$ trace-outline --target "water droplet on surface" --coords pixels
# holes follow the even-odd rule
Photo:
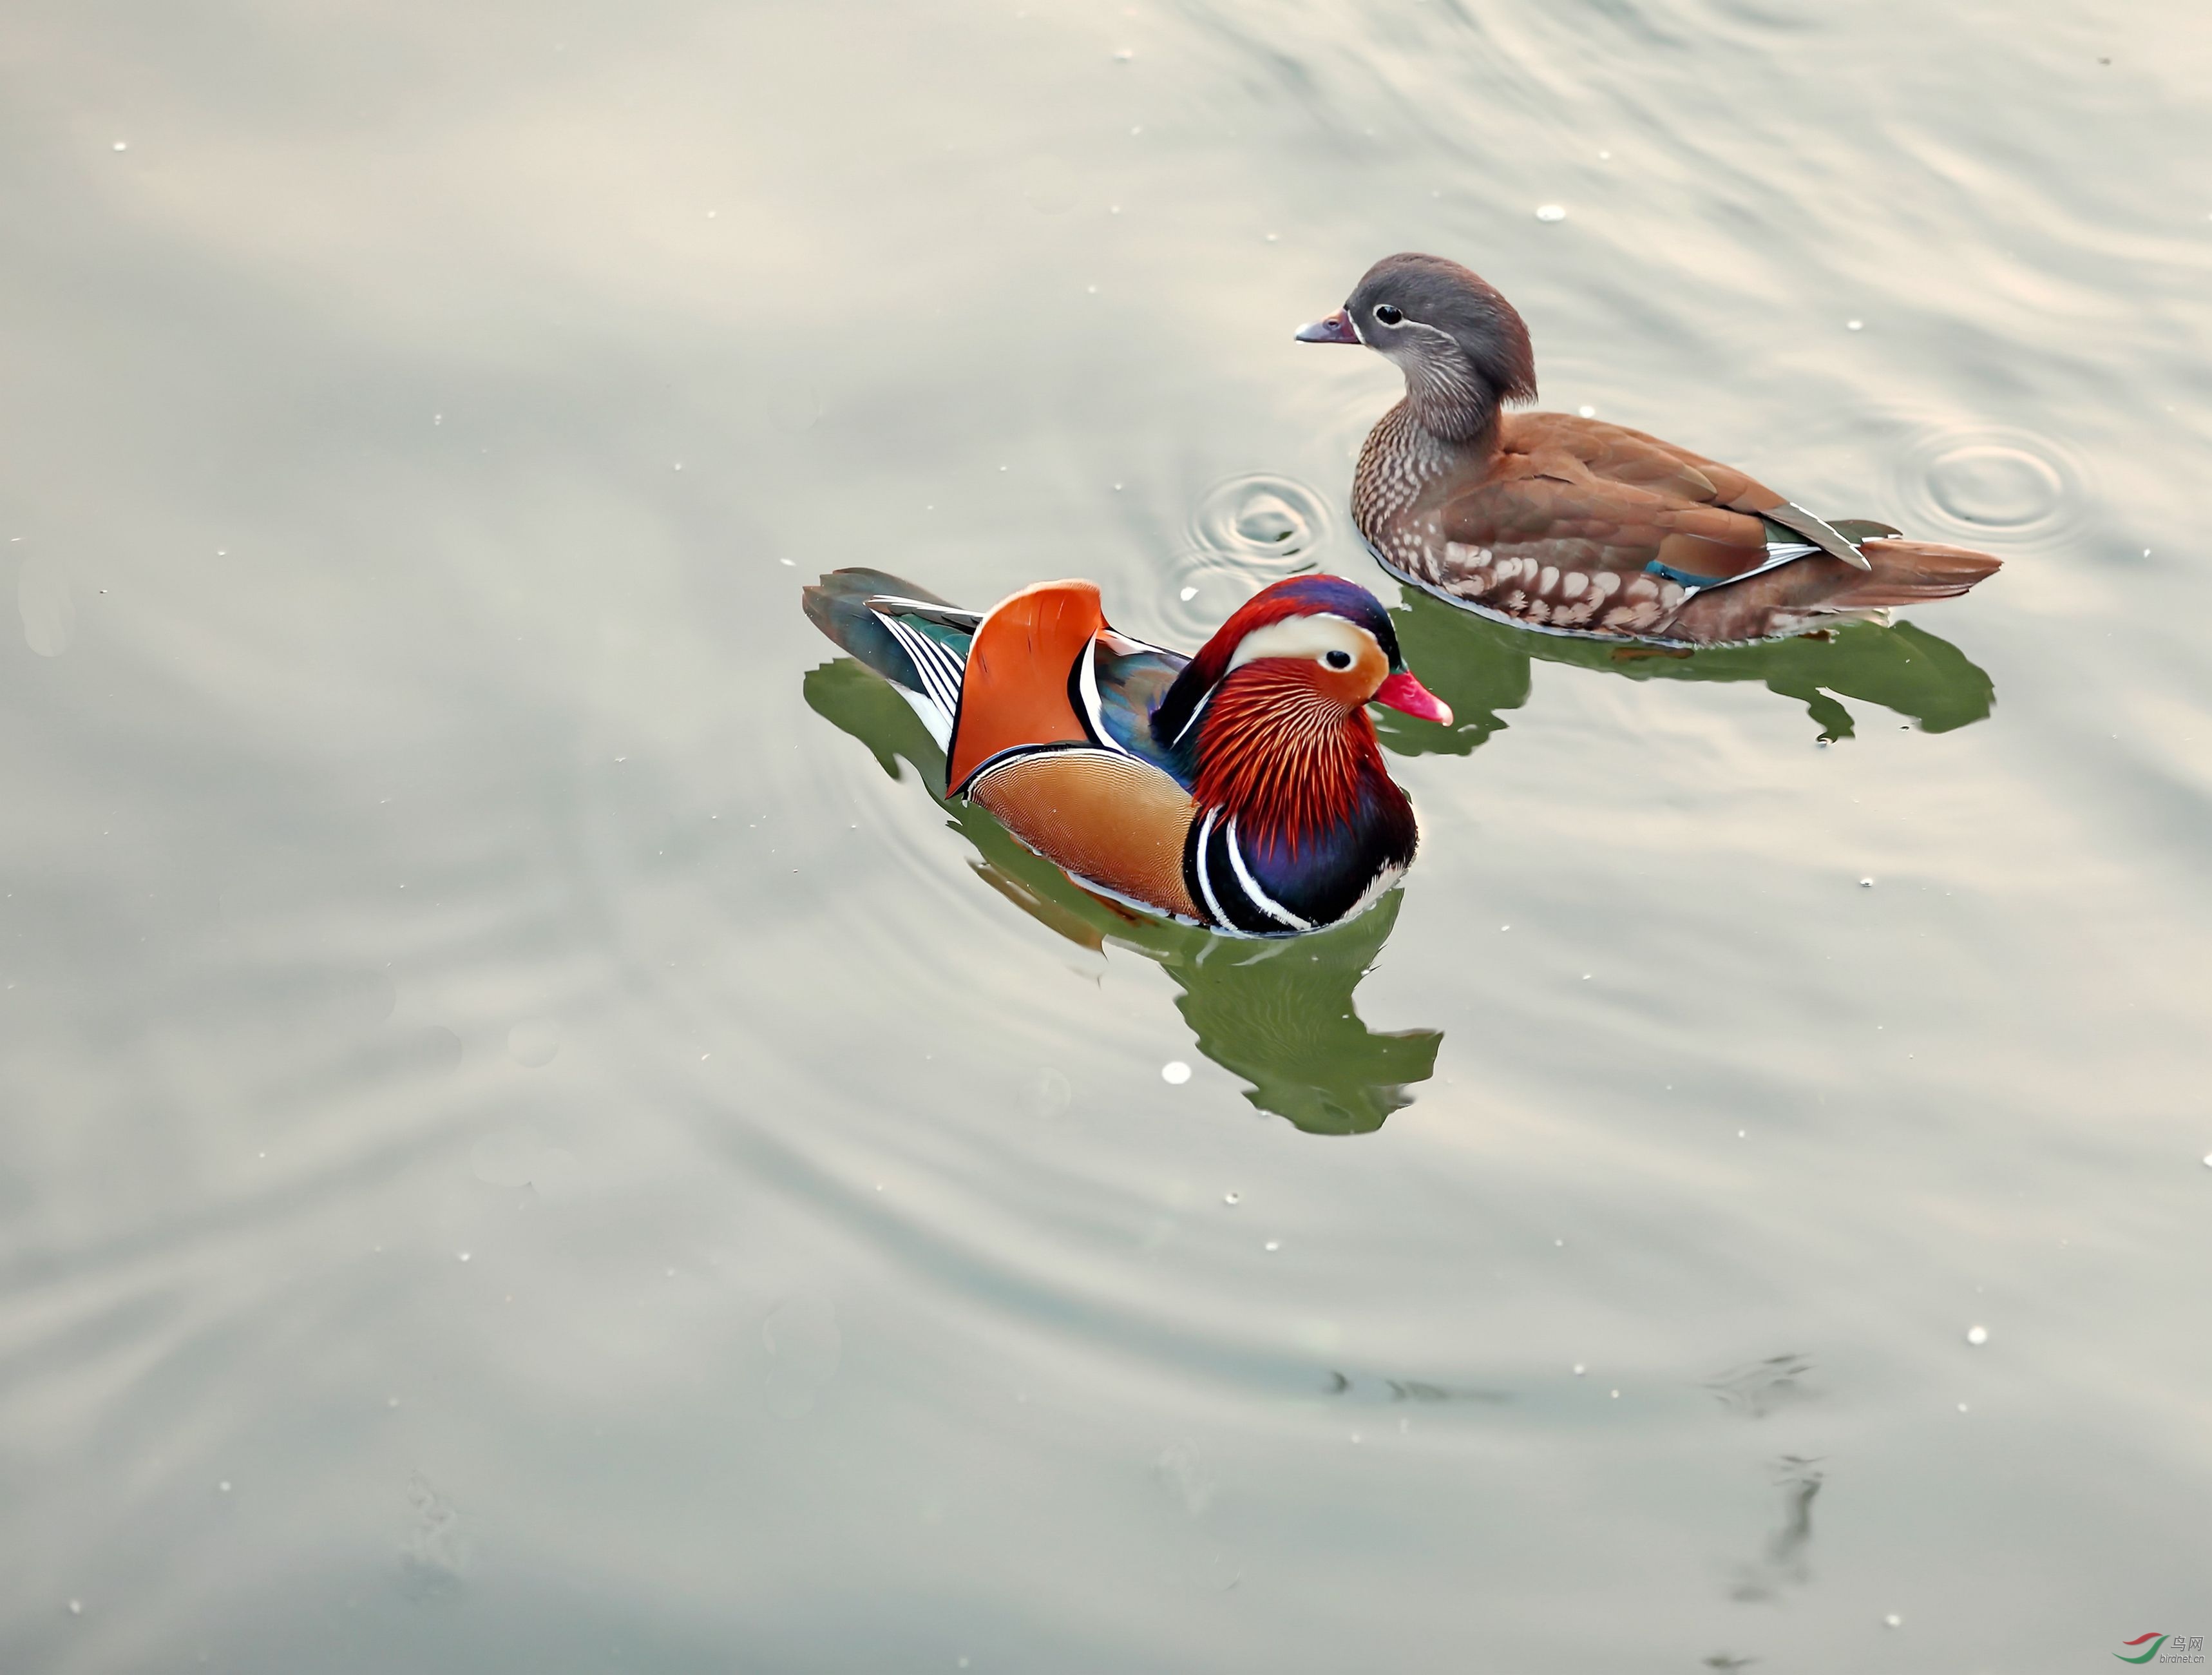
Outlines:
[[[1266,1252],[1272,1252],[1279,1250],[1279,1240],[1270,1240],[1265,1242],[1263,1248]]]
[[[1199,590],[1195,586],[1186,586],[1180,590],[1178,597],[1182,602],[1188,602],[1195,597]]]
[[[1223,1201],[1225,1205],[1234,1206],[1241,1201],[1241,1193],[1233,1191],[1224,1192]]]
[[[228,1494],[231,1492],[232,1485],[229,1480],[222,1480],[218,1482],[217,1487],[220,1493]]]
[[[1217,1492],[1218,1484],[1206,1465],[1195,1443],[1183,1439],[1165,1448],[1153,1463],[1152,1476],[1161,1489],[1189,1518],[1197,1519],[1205,1513]]]
[[[1882,1620],[1886,1627],[1892,1629],[1901,1627],[1902,1618],[1899,1614],[1893,1612],[1886,1615]]]
[[[1620,1392],[1617,1387],[1609,1391],[1609,1397],[1613,1399],[1619,1399]]]
[[[119,139],[112,143],[112,149],[118,153],[125,151],[127,148],[127,142]]]
[[[1987,1328],[1984,1325],[1977,1324],[1970,1327],[1966,1333],[1966,1341],[1971,1345],[1978,1346],[1987,1343],[1989,1335]]]
[[[1189,1064],[1182,1061],[1170,1061],[1162,1066],[1160,1074],[1163,1081],[1171,1086],[1180,1086],[1188,1081],[1192,1075],[1192,1069]]]
[[[1968,1413],[1969,1410],[1968,1404],[1963,1401],[1957,1404],[1957,1411],[1962,1415]]]
[[[560,1025],[550,1019],[538,1018],[521,1020],[512,1026],[507,1034],[507,1052],[516,1064],[532,1069],[542,1068],[554,1060],[561,1045]]]
[[[1577,412],[1580,417],[1586,418],[1594,418],[1596,415],[1596,408],[1593,405],[1584,405],[1577,407]]]
[[[1566,218],[1567,211],[1565,206],[1556,204],[1546,204],[1537,207],[1534,212],[1536,219],[1544,222],[1558,222]]]
[[[1125,63],[1133,60],[1134,55],[1133,49],[1123,48],[1115,50],[1112,55],[1115,61]],[[964,1666],[966,1660],[963,1658],[962,1661]]]
[[[1845,321],[1846,329],[1850,332],[1856,332],[1863,330],[1863,320],[1854,319]]]
[[[71,1615],[81,1615],[82,1611],[82,1602],[76,1599],[70,1599],[67,1603],[67,1609]],[[121,149],[118,143],[118,149]]]
[[[465,1264],[471,1261],[471,1252],[467,1251],[462,1251],[457,1253],[458,1261]]]
[[[1571,1369],[1574,1376],[1582,1377],[1586,1375],[1587,1368],[1583,1363],[1575,1363]]]
[[[1044,1068],[1036,1071],[1029,1078],[1025,1089],[1025,1100],[1031,1113],[1042,1117],[1054,1116],[1066,1111],[1072,1103],[1072,1086],[1067,1077],[1056,1069]]]
[[[801,1294],[768,1313],[762,1325],[762,1342],[770,1361],[764,1398],[769,1411],[779,1417],[797,1417],[812,1410],[820,1393],[835,1376],[842,1359],[842,1336],[830,1300],[817,1294]]]
[[[1863,877],[1859,880],[1860,887],[1869,889],[1875,887],[1875,880],[1871,877]]]

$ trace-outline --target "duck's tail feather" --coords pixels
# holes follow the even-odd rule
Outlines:
[[[1840,583],[1820,601],[1821,609],[1839,612],[1869,610],[1960,595],[2000,568],[2002,561],[1990,555],[1958,546],[1890,538],[1863,539],[1859,550],[1872,567],[1868,571],[1844,574]]]
[[[804,590],[804,607],[809,618],[830,639],[888,681],[916,712],[941,748],[947,748],[960,711],[967,656],[983,613],[962,609],[902,578],[873,569],[853,568],[832,572]]]
[[[827,637],[871,669],[902,688],[927,694],[929,690],[915,655],[886,623],[884,611],[872,606],[872,601],[932,607],[953,617],[971,617],[930,591],[896,576],[870,568],[848,568],[830,572],[802,591],[805,613]]]

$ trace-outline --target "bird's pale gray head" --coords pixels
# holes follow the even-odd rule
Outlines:
[[[1428,429],[1449,440],[1468,441],[1492,427],[1500,402],[1534,399],[1537,386],[1527,326],[1512,306],[1492,287],[1465,266],[1439,257],[1407,252],[1380,260],[1364,274],[1345,308],[1362,342],[1392,359],[1404,372],[1414,414]]]

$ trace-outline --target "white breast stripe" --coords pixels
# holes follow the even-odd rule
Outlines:
[[[1204,901],[1215,923],[1224,928],[1231,923],[1223,911],[1208,879],[1206,862],[1206,847],[1213,825],[1218,816],[1218,809],[1208,808],[1196,838],[1194,870]]]
[[[1236,818],[1232,815],[1228,825],[1225,846],[1237,880],[1250,900],[1265,912],[1292,929],[1302,931],[1312,929],[1313,924],[1278,904],[1261,889],[1249,870],[1242,855],[1236,828]]]
[[[1179,746],[1184,738],[1199,722],[1212,697],[1213,691],[1208,691],[1200,699],[1193,710],[1192,714],[1177,733],[1171,746]]]

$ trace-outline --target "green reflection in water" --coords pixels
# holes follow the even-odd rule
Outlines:
[[[1151,918],[1097,898],[1012,838],[987,811],[939,798],[950,822],[979,852],[978,875],[1033,917],[1073,942],[1101,953],[1109,942],[1157,961],[1182,991],[1176,1002],[1202,1054],[1249,1083],[1246,1098],[1311,1134],[1370,1133],[1412,1098],[1407,1088],[1431,1076],[1442,1035],[1432,1030],[1376,1032],[1359,1020],[1352,996],[1391,933],[1403,898],[1393,891],[1367,912],[1328,931],[1282,941],[1240,941]],[[916,716],[882,679],[851,660],[840,659],[809,672],[802,690],[811,709],[866,746],[889,776],[901,777],[900,758],[910,763],[933,796],[943,781],[943,757]]]
[[[1376,711],[1377,732],[1388,747],[1401,754],[1468,754],[1505,725],[1501,712],[1520,708],[1530,696],[1532,661],[1578,667],[1636,679],[1761,683],[1777,694],[1802,703],[1824,740],[1852,737],[1855,721],[1840,699],[1856,699],[1892,710],[1933,734],[1949,731],[1987,718],[1995,700],[1992,679],[1955,646],[1906,622],[1890,627],[1857,622],[1831,631],[1826,639],[1808,636],[1747,646],[1678,651],[1546,635],[1497,623],[1408,590],[1408,604],[1392,612],[1407,664],[1455,711],[1456,723],[1449,731]]]

